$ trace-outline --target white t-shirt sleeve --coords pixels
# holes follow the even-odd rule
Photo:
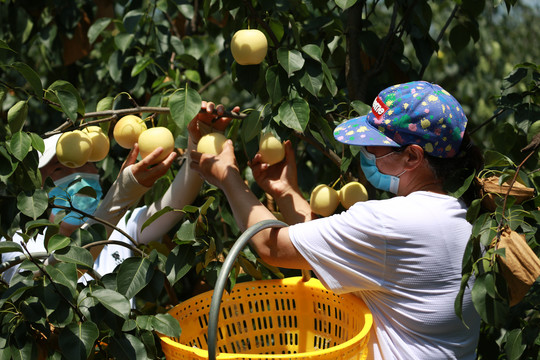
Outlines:
[[[313,270],[321,281],[330,289],[338,293],[355,291],[360,288],[368,290],[377,290],[384,280],[384,274],[386,258],[385,253],[385,247],[386,231],[383,224],[377,220],[377,215],[374,211],[373,206],[354,206],[348,211],[332,216],[294,225],[289,227],[289,235],[294,245],[298,250],[310,263]],[[358,231],[352,231],[352,226]]]

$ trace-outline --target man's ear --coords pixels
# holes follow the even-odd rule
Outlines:
[[[406,157],[406,162],[405,166],[407,170],[412,170],[416,168],[423,163],[425,158],[424,151],[419,145],[415,144],[411,144],[404,150]]]

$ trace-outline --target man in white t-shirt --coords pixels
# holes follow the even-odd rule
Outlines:
[[[97,167],[92,163],[88,163],[78,168],[70,168],[61,164],[56,157],[56,145],[59,135],[45,139],[45,151],[40,156],[38,165],[44,181],[49,176],[57,187],[51,190],[50,194],[56,195],[55,204],[67,206],[67,202],[61,199],[66,197],[66,192],[71,195],[73,206],[95,217],[116,225],[116,229],[106,226],[107,240],[114,240],[134,246],[160,240],[183,216],[182,211],[173,211],[163,214],[143,230],[142,226],[150,217],[167,206],[178,210],[193,202],[198,194],[203,181],[197,173],[184,164],[162,198],[150,205],[136,208],[131,213],[126,213],[128,209],[132,208],[151,187],[157,179],[167,172],[176,157],[175,151],[159,163],[149,167],[154,158],[159,156],[163,149],[159,148],[137,163],[138,145],[134,146],[123,165],[118,177],[102,200]],[[208,131],[208,124],[212,124],[212,130],[221,131],[225,129],[231,119],[223,116],[224,106],[202,101],[201,111],[189,125],[190,133],[187,150],[194,150],[203,130]],[[111,272],[127,258],[134,255],[130,247],[114,244],[107,245],[91,247],[90,251],[94,257],[94,271],[100,276]],[[60,223],[59,234],[70,236],[76,229],[88,227],[98,221],[85,218],[78,213],[74,212],[65,215]],[[4,281],[9,282],[18,268],[19,260],[11,267],[7,264],[16,257],[27,258],[24,253],[3,253],[2,262],[6,269],[0,275]],[[34,254],[47,255],[44,243],[44,234],[38,234],[27,241],[25,245],[29,252]],[[87,185],[95,189],[96,197],[80,196],[76,192]],[[50,215],[51,222],[61,213],[54,208]],[[12,240],[19,243],[23,241],[22,236],[16,233]],[[90,274],[84,274],[80,281],[91,280]],[[128,235],[131,239],[125,236],[122,232]],[[239,111],[238,107],[232,111]],[[189,157],[189,151],[185,154]]]
[[[363,299],[373,314],[374,326],[370,334],[369,359],[474,359],[479,333],[480,319],[473,306],[469,290],[463,295],[463,322],[455,313],[454,302],[460,288],[462,256],[473,227],[466,220],[467,204],[448,194],[443,184],[449,173],[460,174],[464,169],[464,178],[482,166],[483,158],[465,134],[467,119],[459,103],[439,85],[419,81],[392,86],[380,92],[368,114],[345,122],[335,129],[334,136],[339,142],[360,147],[361,168],[368,181],[376,188],[397,195],[385,200],[373,200],[357,203],[343,213],[316,220],[298,185],[294,153],[290,141],[285,142],[286,160],[271,166],[262,162],[259,154],[250,162],[256,182],[274,198],[287,223],[296,225],[261,231],[252,237],[251,244],[263,261],[274,266],[299,269],[312,269],[325,286],[337,293],[353,293]],[[267,219],[275,219],[274,215],[257,199],[243,180],[236,164],[232,143],[228,142],[219,156],[192,153],[192,165],[206,180],[224,190],[240,228],[245,229]]]

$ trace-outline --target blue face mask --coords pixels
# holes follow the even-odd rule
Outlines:
[[[393,152],[377,157],[373,154],[367,151],[362,145],[360,148],[360,162],[362,170],[368,181],[377,189],[390,192],[394,194],[397,194],[399,186],[400,176],[407,171],[406,170],[395,176],[381,173],[377,167],[376,160],[393,154]]]
[[[86,213],[93,214],[97,208],[102,195],[102,190],[99,181],[99,175],[95,174],[81,173],[75,173],[57,180],[55,183],[56,187],[49,191],[49,198],[54,198],[54,204],[70,207],[68,199],[70,199],[73,207]],[[81,214],[73,211],[66,214],[62,221],[74,225],[81,225],[88,219]],[[84,187],[92,187],[96,193],[96,198],[83,194],[77,194]],[[60,212],[64,209],[53,208],[52,212],[55,216]]]

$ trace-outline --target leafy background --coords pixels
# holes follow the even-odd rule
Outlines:
[[[354,151],[335,142],[331,130],[343,120],[366,112],[376,93],[391,84],[419,79],[437,82],[459,99],[468,115],[473,139],[486,153],[486,173],[508,181],[518,172],[520,182],[535,189],[538,185],[538,155],[535,147],[522,151],[532,140],[531,125],[539,119],[539,52],[538,3],[513,0],[402,0],[270,1],[224,0],[220,1],[142,0],[131,1],[79,0],[69,2],[1,0],[0,5],[0,92],[2,125],[0,129],[0,234],[8,240],[17,231],[28,237],[43,231],[58,263],[44,268],[40,259],[25,260],[21,267],[34,271],[41,267],[46,276],[34,278],[29,271],[0,286],[1,358],[126,358],[163,358],[156,331],[173,335],[181,330],[166,312],[172,306],[214,286],[223,259],[240,233],[221,192],[205,184],[194,204],[185,208],[186,216],[161,244],[140,247],[144,254],[126,260],[115,272],[88,286],[77,285],[77,269],[92,268],[86,244],[105,238],[100,224],[64,239],[56,234],[58,226],[47,221],[48,201],[37,166],[38,152],[43,150],[42,139],[55,130],[65,131],[101,117],[94,113],[104,111],[141,113],[140,107],[158,107],[165,111],[142,112],[149,126],[165,125],[175,134],[177,148],[186,148],[186,125],[202,99],[242,108],[245,118],[234,120],[226,134],[235,142],[237,159],[251,188],[269,208],[276,210],[272,201],[254,183],[246,162],[257,152],[258,136],[264,130],[274,131],[280,138],[293,140],[299,165],[300,186],[306,197],[317,184],[342,184],[358,178],[364,182]],[[495,210],[488,210],[477,200],[468,213],[475,226],[469,247],[478,250],[464,253],[464,277],[475,275],[474,302],[483,320],[478,359],[538,359],[540,341],[538,280],[521,303],[509,308],[507,289],[490,244],[502,223],[525,235],[530,247],[538,254],[538,198],[519,204],[510,199],[505,206],[501,196]],[[240,66],[233,61],[229,44],[234,31],[248,27],[262,29],[269,41],[269,52],[262,65]],[[227,285],[231,288],[237,281],[277,278],[297,273],[263,265],[247,247],[240,255]],[[98,163],[105,191],[112,184],[128,151],[113,143],[108,158]],[[150,203],[162,195],[180,167],[176,164],[144,197],[139,205]],[[21,250],[8,241],[0,243],[1,252]],[[109,132],[117,121],[115,117],[99,124]],[[368,186],[371,199],[386,196]],[[135,297],[136,309],[131,309],[128,299]]]

